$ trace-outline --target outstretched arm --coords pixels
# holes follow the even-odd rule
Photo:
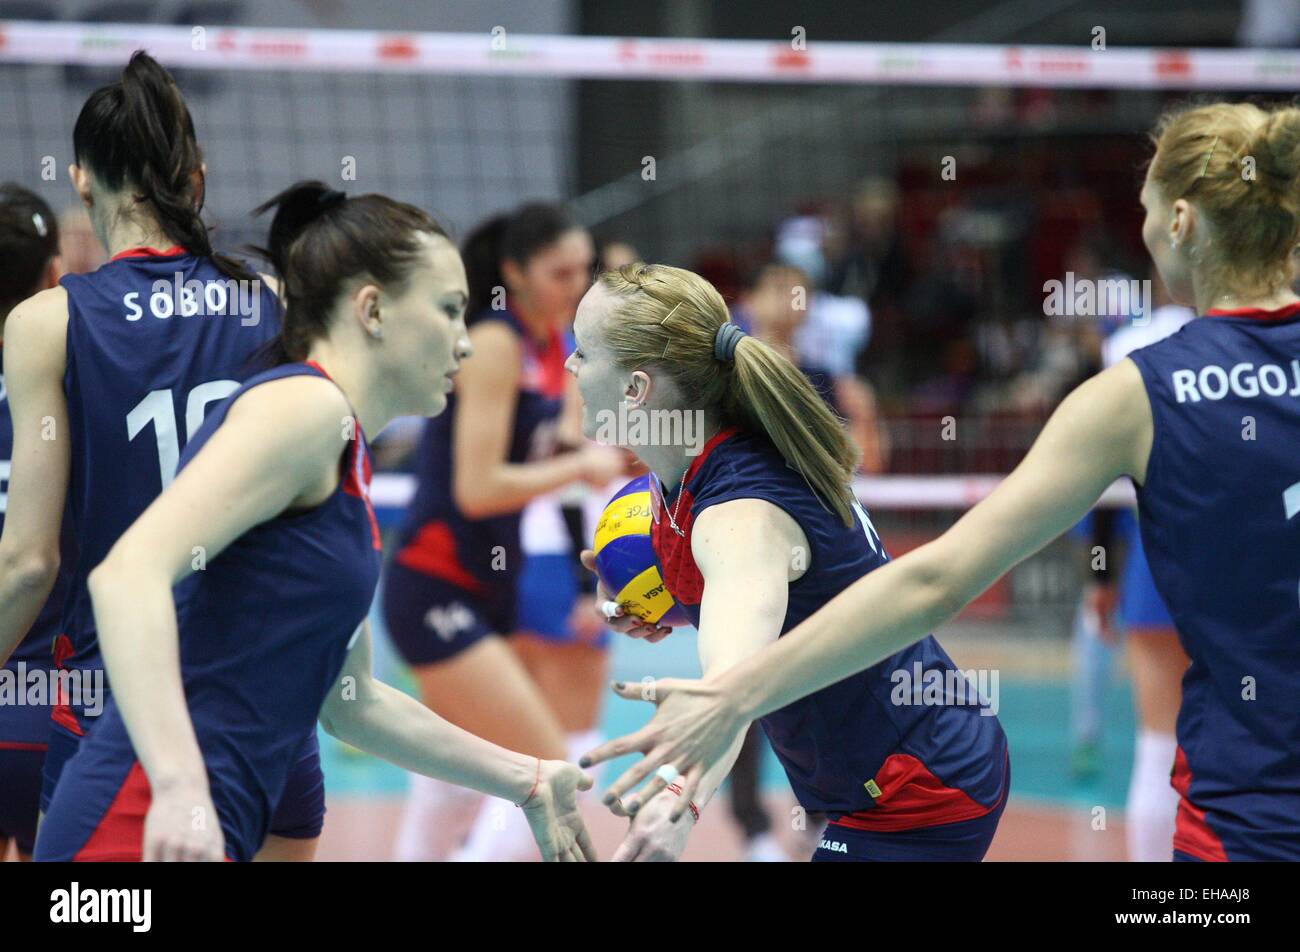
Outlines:
[[[787,607],[789,582],[803,574],[805,561],[796,559],[796,553],[807,552],[807,540],[795,520],[780,508],[758,498],[732,500],[706,509],[695,522],[692,534],[692,553],[705,583],[701,606],[698,645],[701,666],[706,676],[717,676],[758,653],[779,638]],[[637,816],[615,859],[648,861],[676,859],[684,847],[693,817],[674,810],[693,799],[700,805],[707,803],[730,770],[743,743],[743,733],[732,741],[721,757],[707,769],[689,795],[663,789],[661,784],[621,801],[622,810]],[[607,795],[605,802],[614,807],[621,805],[616,796]]]
[[[590,788],[592,780],[575,767],[561,761],[545,761],[504,749],[448,723],[420,702],[372,676],[369,623],[364,622],[339,679],[320,711],[320,723],[330,735],[411,771],[470,788],[523,805],[544,861],[595,861],[596,855],[579,813],[576,792]]]
[[[1023,462],[986,498],[940,538],[864,576],[778,642],[718,677],[699,682],[657,682],[658,713],[646,729],[599,747],[583,759],[583,766],[636,750],[649,753],[610,788],[618,796],[665,762],[687,773],[686,792],[703,780],[710,766],[720,760],[751,720],[882,661],[948,620],[1009,569],[1072,526],[1115,479],[1126,474],[1143,481],[1153,433],[1150,407],[1137,367],[1128,359],[1077,388],[1057,409]]]

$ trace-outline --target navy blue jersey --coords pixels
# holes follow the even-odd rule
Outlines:
[[[761,723],[802,807],[836,817],[845,825],[883,831],[918,828],[968,820],[993,811],[1005,797],[1007,742],[996,717],[933,637],[928,636],[886,660],[761,718]],[[789,631],[866,573],[888,562],[887,554],[865,511],[855,504],[855,524],[846,526],[765,438],[729,427],[713,437],[688,468],[681,492],[653,502],[652,537],[667,588],[697,626],[704,582],[691,553],[691,527],[701,512],[713,505],[744,497],[764,500],[790,514],[809,542],[806,572],[789,586],[787,611],[780,633]],[[667,517],[674,513],[680,536]]]
[[[360,424],[341,458],[339,486],[327,500],[308,510],[287,512],[250,529],[177,587],[180,664],[187,705],[203,757],[230,859],[249,860],[261,845],[297,755],[314,730],[322,704],[338,680],[349,649],[369,609],[379,575],[380,539],[368,494],[371,468]],[[65,769],[37,847],[44,859],[129,858],[138,848],[149,790],[116,705],[112,702]],[[232,403],[259,384],[299,375],[327,375],[311,363],[285,365],[256,375],[211,412],[189,442],[179,462],[182,470],[224,422]]]
[[[209,258],[194,256],[177,247],[164,250],[134,249],[121,253],[90,275],[67,275],[60,281],[69,296],[65,384],[72,444],[68,516],[79,544],[62,619],[62,629],[70,641],[69,667],[87,668],[100,666],[92,608],[86,585],[88,574],[108,553],[114,543],[173,478],[182,448],[198,429],[208,408],[231,394],[250,371],[250,357],[278,332],[278,299],[260,282],[233,282],[225,278]]]
[[[75,558],[75,545],[68,527],[65,523],[61,536],[63,561],[54,585],[36,620],[27,634],[11,656],[7,666],[11,668],[21,661],[29,669],[50,667],[54,640],[58,634],[61,611],[68,588],[70,558]],[[7,495],[13,444],[13,429],[3,371],[3,349],[0,347],[0,532],[2,532],[7,505]]]
[[[1300,304],[1278,311],[1208,312],[1168,338],[1129,354],[1141,373],[1153,415],[1154,436],[1144,485],[1138,488],[1140,532],[1157,588],[1167,606],[1191,662],[1183,681],[1174,783],[1181,795],[1174,846],[1177,850],[1204,859],[1300,859]]]
[[[416,494],[405,515],[394,560],[405,567],[452,584],[474,596],[513,603],[514,584],[522,561],[519,512],[472,520],[462,515],[453,498],[452,448],[454,437],[456,396],[452,394],[446,412],[429,420],[415,458]],[[471,323],[497,320],[517,334],[523,348],[523,364],[506,461],[515,464],[548,458],[556,452],[558,418],[564,401],[566,352],[563,335],[555,330],[542,348],[526,332],[515,313],[508,310],[480,312]]]

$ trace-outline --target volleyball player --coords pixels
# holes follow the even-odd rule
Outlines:
[[[565,451],[556,437],[565,394],[563,333],[589,280],[593,254],[591,238],[561,207],[536,203],[487,221],[473,231],[462,247],[469,281],[469,328],[476,356],[465,363],[447,414],[428,422],[414,463],[419,486],[399,534],[398,547],[385,576],[382,600],[384,624],[403,659],[413,667],[423,703],[456,725],[503,746],[558,760],[567,755],[564,725],[506,639],[517,630],[518,581],[521,567],[520,512],[529,501],[578,480],[604,488],[624,467],[615,451],[591,444]],[[408,860],[444,859],[459,844],[483,799],[470,791],[418,777],[412,780],[398,837],[397,858]],[[601,653],[572,651],[565,654],[569,682],[585,680],[592,698],[604,671]],[[524,830],[495,829],[495,857],[531,850]],[[546,645],[527,645],[534,664],[546,661]],[[498,828],[508,815],[489,818]]]
[[[60,522],[69,527],[78,551],[61,553],[69,579],[53,661],[68,670],[73,693],[54,707],[41,795],[42,806],[48,804],[64,766],[96,719],[107,697],[86,578],[121,534],[172,479],[180,452],[210,406],[236,389],[257,350],[274,338],[278,325],[278,300],[263,279],[237,262],[215,253],[201,216],[206,174],[190,113],[170,74],[147,54],[138,51],[115,82],[96,90],[86,101],[74,126],[71,181],[111,259],[92,274],[71,276],[15,308],[7,323],[8,387],[15,431],[8,519],[0,546],[0,659],[8,656],[34,623],[60,572]],[[315,735],[305,740],[264,858],[311,859],[324,820],[324,790]]]
[[[1169,861],[1179,799],[1178,794],[1168,782],[1177,754],[1176,721],[1181,699],[1180,683],[1190,661],[1181,645],[1173,618],[1156,588],[1134,517],[1124,512],[1121,528],[1125,544],[1123,566],[1119,575],[1116,624],[1125,637],[1137,725],[1132,771],[1125,808],[1125,830],[1129,861]],[[1102,344],[1102,367],[1112,367],[1136,349],[1150,345],[1176,332],[1196,315],[1191,309],[1170,302],[1157,274],[1151,285],[1155,290],[1150,314],[1110,334]]]
[[[286,783],[293,755],[320,722],[339,739],[420,772],[475,786],[522,805],[545,859],[580,861],[594,856],[577,812],[575,793],[592,782],[570,764],[511,753],[452,726],[406,695],[370,677],[367,618],[379,573],[381,539],[368,495],[370,466],[365,436],[401,414],[436,415],[444,410],[459,363],[471,353],[464,324],[465,278],[459,255],[439,225],[421,210],[375,194],[349,199],[317,183],[300,183],[277,196],[268,249],[281,277],[285,313],[276,366],[251,378],[209,415],[182,454],[177,478],[121,537],[89,581],[106,664],[118,689],[102,721],[67,768],[38,836],[37,859],[250,859],[259,848]]]
[[[1194,306],[1199,316],[1174,335],[1134,353],[1076,389],[1059,407],[1021,465],[942,537],[863,578],[782,642],[703,682],[660,681],[651,688],[660,710],[647,728],[598,748],[588,759],[592,763],[635,749],[651,753],[613,784],[608,795],[619,798],[650,772],[685,773],[684,795],[700,788],[750,721],[886,657],[952,616],[1002,574],[1073,525],[1115,479],[1129,475],[1138,487],[1140,531],[1153,577],[1191,661],[1183,680],[1172,783],[1181,795],[1173,844],[1174,860],[1300,859],[1300,650],[1296,643],[1300,593],[1300,298],[1291,287],[1290,260],[1300,226],[1300,108],[1220,103],[1169,111],[1153,131],[1155,150],[1141,194],[1144,243],[1173,299]],[[665,781],[656,776],[644,793],[652,795]]]
[[[849,490],[859,455],[838,420],[806,378],[789,360],[729,322],[726,305],[711,284],[693,273],[668,266],[638,264],[602,274],[578,307],[575,350],[568,362],[584,402],[584,429],[593,436],[622,403],[651,423],[618,436],[652,471],[653,545],[669,592],[697,627],[700,659],[704,672],[716,675],[770,644],[864,574],[879,570],[889,559],[873,526]],[[1005,802],[1010,777],[1005,735],[986,703],[957,689],[967,684],[936,640],[926,637],[870,670],[847,678],[763,719],[762,725],[804,811],[834,815],[813,860],[858,861],[877,850],[899,859],[980,860],[989,846]],[[695,816],[729,770],[743,738],[736,736],[693,791],[689,812],[672,818],[678,792],[663,790],[637,813],[615,860],[673,860],[681,854]],[[634,439],[636,432],[655,433],[654,420],[698,412],[701,446],[677,439]]]
[[[44,697],[30,694],[29,686],[40,682],[31,674],[50,671],[51,648],[57,631],[66,577],[61,575],[27,634],[3,668],[13,689],[0,698],[0,797],[0,860],[4,859],[12,840],[18,859],[29,859],[35,838],[42,770],[49,729],[48,678],[45,682]],[[20,301],[57,283],[60,272],[59,233],[54,213],[39,196],[13,183],[0,185],[0,257],[6,264],[0,275],[0,533],[4,524],[13,434],[3,368],[3,327],[9,311]]]

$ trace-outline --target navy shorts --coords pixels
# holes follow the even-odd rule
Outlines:
[[[297,755],[295,764],[291,769],[278,804],[272,815],[269,827],[269,835],[297,839],[313,839],[321,835],[326,810],[324,775],[321,767],[318,735],[313,729]]]
[[[960,822],[899,831],[868,831],[842,825],[836,819],[830,822],[822,834],[819,846],[812,856],[812,862],[982,862],[992,841],[1006,804],[1010,786],[1010,770],[1008,761],[1004,793],[1001,800],[994,809],[984,815]]]
[[[448,660],[490,635],[510,635],[515,627],[515,600],[510,585],[499,586],[490,596],[477,595],[444,580],[431,577],[393,562],[385,575],[381,599],[383,620],[391,641],[406,663],[412,666],[432,664]]]
[[[279,802],[272,816],[269,834],[298,840],[318,837],[323,827],[325,811],[324,779],[321,765],[317,735],[313,730],[299,750]],[[78,751],[81,739],[61,724],[53,723],[47,728],[49,741],[40,788],[40,810],[48,813],[55,788],[66,764]]]
[[[13,839],[22,853],[30,853],[33,847],[40,802],[43,763],[45,759],[50,720],[50,708],[44,705],[0,704],[0,839]]]

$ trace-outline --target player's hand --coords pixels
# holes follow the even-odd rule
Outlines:
[[[606,630],[606,624],[595,597],[588,595],[581,595],[575,601],[568,620],[569,627],[579,642],[589,645],[594,645]]]
[[[627,615],[616,602],[602,583],[598,583],[595,605],[596,610],[604,625],[615,631],[637,639],[644,639],[651,643],[658,642],[673,632],[671,627],[649,624],[634,616]],[[595,552],[589,549],[580,553],[581,564],[590,571],[595,572]],[[605,612],[604,608],[607,604],[611,606],[611,613]]]
[[[640,806],[656,796],[669,783],[656,772],[666,763],[678,771],[682,794],[671,804],[670,819],[676,820],[686,812],[705,773],[721,760],[749,725],[739,711],[739,705],[718,680],[662,679],[650,682],[616,682],[613,689],[623,698],[653,702],[659,708],[649,723],[640,730],[600,745],[581,758],[580,763],[585,768],[636,751],[646,755],[626,770],[607,791],[601,800],[616,813],[636,815]],[[624,796],[653,774],[647,786],[631,796]]]
[[[628,454],[621,449],[591,442],[587,442],[578,450],[581,479],[594,488],[602,489],[614,480],[628,471]]]
[[[153,792],[145,820],[142,859],[146,862],[219,862],[225,860],[224,839],[217,812],[212,802],[206,777],[173,785],[162,785]]]
[[[540,764],[540,779],[533,797],[522,807],[544,862],[581,862],[597,860],[596,852],[580,815],[577,797],[578,791],[589,790],[593,784],[593,779],[574,765],[561,761],[542,760]]]
[[[614,862],[674,862],[680,857],[695,821],[689,810],[675,821],[670,815],[679,797],[671,791],[664,791],[646,804],[632,820],[627,835],[612,857]]]

